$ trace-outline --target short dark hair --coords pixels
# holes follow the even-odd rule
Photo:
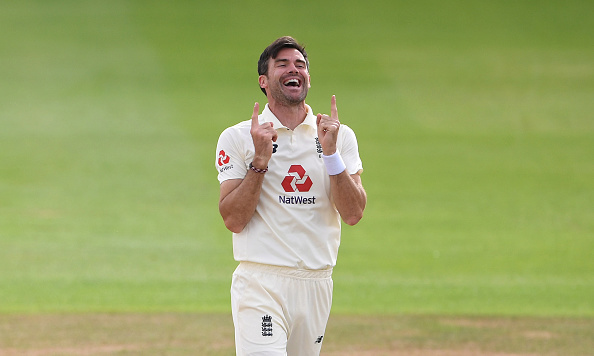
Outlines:
[[[275,59],[280,51],[285,48],[293,48],[298,50],[303,56],[306,62],[306,65],[309,70],[309,65],[307,53],[304,46],[300,44],[293,38],[289,36],[284,36],[277,39],[266,48],[262,53],[259,59],[258,64],[258,75],[267,75],[268,67],[269,62],[270,58]],[[265,95],[267,94],[264,88],[260,88]]]

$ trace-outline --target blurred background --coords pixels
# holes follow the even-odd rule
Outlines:
[[[594,316],[594,64],[593,2],[584,1],[470,1],[304,1],[294,4],[266,1],[176,1],[8,0],[0,3],[0,313],[109,312],[178,311],[228,313],[230,278],[236,264],[232,257],[231,234],[224,227],[218,213],[218,182],[214,165],[217,136],[227,127],[250,117],[254,101],[266,102],[257,84],[257,61],[262,50],[278,36],[291,35],[304,44],[309,55],[312,86],[307,101],[316,112],[330,112],[330,96],[336,94],[340,119],[356,131],[365,170],[362,177],[370,200],[361,224],[344,228],[335,281],[334,312],[341,314],[413,314]]]

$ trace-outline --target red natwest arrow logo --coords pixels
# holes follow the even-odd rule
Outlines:
[[[225,151],[223,150],[222,149],[219,153],[218,158],[218,165],[221,166],[230,162],[230,157],[226,155]]]
[[[288,174],[283,180],[281,184],[285,191],[286,192],[308,192],[313,184],[312,180],[310,178],[306,173],[305,169],[300,165],[293,165],[288,169]]]

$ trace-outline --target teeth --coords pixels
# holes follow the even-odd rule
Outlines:
[[[296,79],[290,79],[286,81],[285,80],[284,85],[290,85],[292,84],[299,85],[299,81]]]

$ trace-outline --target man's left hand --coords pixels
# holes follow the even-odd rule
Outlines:
[[[336,102],[336,97],[334,94],[331,99],[331,115],[319,114],[317,116],[317,128],[319,141],[322,146],[323,154],[327,156],[334,154],[336,151],[336,146],[340,124],[337,111]]]

